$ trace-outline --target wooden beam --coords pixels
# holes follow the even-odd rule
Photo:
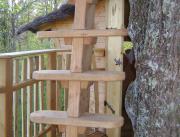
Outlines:
[[[69,81],[67,80],[76,81],[117,81],[124,80],[125,78],[125,73],[121,71],[122,72],[114,71],[88,71],[80,73],[72,73],[71,71],[67,70],[43,70],[41,71],[35,71],[33,74],[33,78],[39,80],[62,80]]]
[[[56,110],[56,81],[54,80],[52,81],[48,81],[47,84],[47,105],[48,109],[52,110]],[[51,52],[53,53],[49,53],[48,58],[48,69],[55,70],[56,70],[57,64],[56,52]],[[54,137],[56,133],[55,128],[56,127],[52,127],[51,130],[51,134],[47,136],[50,137],[48,136],[53,137]]]
[[[109,115],[103,114],[91,114],[87,113],[83,114],[79,117],[68,117],[68,116],[67,112],[63,111],[52,111],[46,110],[48,111],[38,111],[31,114],[31,120],[38,123],[49,124],[57,125],[70,126],[83,127],[102,128],[106,128],[108,129],[120,127],[122,126],[124,121],[123,122],[123,117]],[[69,137],[68,135],[67,137]]]
[[[108,10],[107,13],[108,13],[107,28],[119,29],[123,27],[121,26],[124,26],[124,0],[108,0],[107,3]],[[111,71],[116,70],[121,71],[123,70],[123,66],[117,66],[114,61],[114,59],[120,59],[122,63],[123,59],[121,52],[121,49],[123,41],[123,38],[121,37],[110,37],[109,39],[108,37],[107,62],[107,70]],[[121,115],[122,103],[122,82],[109,82],[107,85],[107,100],[111,105],[115,111],[115,115],[119,116]],[[120,135],[120,129],[113,129],[107,131],[108,136],[113,137],[119,137]],[[112,114],[112,112],[107,109],[107,113]]]
[[[37,33],[37,37],[40,38],[65,38],[63,37],[68,38],[79,38],[96,37],[108,37],[115,36],[113,37],[122,36],[127,36],[128,34],[127,29],[113,29],[101,30],[97,30],[93,29],[95,30],[66,30],[50,31],[40,31]]]
[[[0,131],[1,137],[12,137],[13,135],[13,127],[12,123],[13,119],[13,112],[12,108],[13,102],[13,94],[12,90],[13,78],[13,61],[10,59],[1,59],[0,62],[0,70],[1,74],[0,81],[0,87],[4,87],[4,93],[2,94],[0,94],[0,105],[1,103],[0,110],[1,113],[0,118]]]
[[[74,72],[81,72],[85,70],[89,70],[91,66],[91,57],[93,48],[92,45],[84,45],[84,40],[85,39],[76,37],[76,38],[73,39],[72,53],[71,60],[71,71]],[[71,81],[69,81],[69,96],[68,111],[68,115],[72,117],[78,117],[83,113],[80,108],[80,105],[83,111],[85,111],[89,108],[85,108],[85,107],[90,105],[86,104],[90,102],[87,100],[83,101],[81,100],[82,96],[87,95],[85,96],[89,98],[88,90],[84,91],[83,90],[83,94],[81,94],[81,81],[75,81],[77,82]],[[94,14],[95,6],[93,5],[87,5],[87,0],[76,0],[75,7],[76,7],[75,12],[74,25],[74,29],[78,29],[76,30],[82,29],[93,28],[94,24]],[[68,126],[66,129],[66,136],[69,137],[78,137],[78,127]],[[87,18],[91,18],[90,22],[87,23]],[[77,104],[70,104],[71,102],[75,103]],[[73,108],[74,105],[77,108]]]

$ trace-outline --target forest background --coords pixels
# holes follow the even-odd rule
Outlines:
[[[49,40],[42,41],[38,40],[34,34],[30,32],[24,33],[20,35],[16,35],[16,31],[17,31],[19,27],[27,23],[40,16],[43,16],[47,14],[52,11],[57,9],[62,0],[0,0],[0,53],[10,52],[26,50],[44,49],[53,47]]]

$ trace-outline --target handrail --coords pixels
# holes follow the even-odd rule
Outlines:
[[[27,56],[31,56],[34,55],[32,56],[36,55],[45,54],[53,52],[71,52],[71,50],[64,49],[66,50],[62,49],[48,49],[46,50],[40,50],[26,51],[14,52],[8,53],[4,53],[0,54],[0,59],[14,58],[18,57]]]

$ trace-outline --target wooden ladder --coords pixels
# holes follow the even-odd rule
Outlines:
[[[106,115],[96,114],[91,114],[87,113],[89,108],[84,108],[83,105],[87,106],[88,101],[82,99],[82,94],[89,98],[88,90],[82,90],[82,82],[101,81],[120,81],[125,79],[125,75],[124,72],[100,71],[90,71],[91,65],[91,60],[93,49],[93,45],[98,37],[121,36],[127,36],[127,29],[111,30],[97,30],[93,29],[94,25],[94,21],[95,11],[97,0],[76,0],[75,4],[76,10],[75,8],[74,30],[52,31],[43,31],[38,33],[38,38],[72,38],[72,47],[71,66],[71,70],[47,70],[37,71],[33,73],[33,78],[39,80],[52,80],[69,81],[68,111],[67,112],[57,111],[41,111],[35,112],[31,114],[31,121],[36,123],[56,125],[65,126],[66,137],[78,137],[79,132],[78,129],[83,127],[104,128],[120,128],[123,124],[123,119],[122,117]]]

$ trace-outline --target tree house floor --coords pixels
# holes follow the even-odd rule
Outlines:
[[[72,73],[71,71],[67,70],[42,70],[40,71],[35,71],[33,74],[33,78],[37,80],[60,80],[67,81],[65,80],[78,81],[120,81],[125,79],[125,74],[124,72],[112,71],[88,71],[80,73]]]
[[[62,125],[69,126],[84,127],[88,127],[97,128],[95,127],[102,128],[118,128],[122,126],[123,124],[123,117],[109,115],[97,114],[84,114],[78,118],[76,118],[68,117],[68,116],[67,112],[63,111],[39,111],[31,114],[31,121],[37,123],[45,124]]]

